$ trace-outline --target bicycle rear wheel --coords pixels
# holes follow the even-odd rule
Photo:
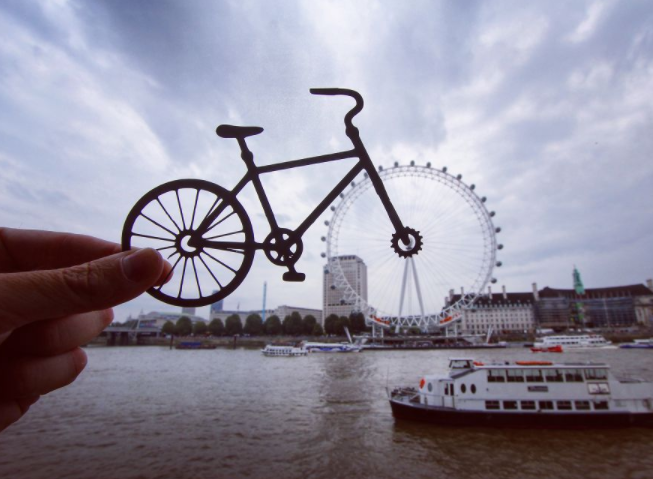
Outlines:
[[[149,289],[148,293],[159,300],[172,305],[187,307],[205,306],[223,299],[233,292],[244,280],[253,262],[254,250],[245,246],[253,244],[253,232],[251,222],[240,202],[225,189],[213,183],[202,180],[184,179],[166,183],[155,188],[142,197],[133,207],[124,224],[122,236],[122,250],[149,247],[156,249],[174,266],[166,283]],[[217,248],[191,247],[188,242],[191,238],[200,235],[205,240],[229,242],[229,248]],[[207,216],[219,210],[219,214],[201,233],[198,229]]]

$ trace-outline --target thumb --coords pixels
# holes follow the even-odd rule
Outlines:
[[[170,268],[157,251],[149,248],[119,253],[80,265],[52,270],[0,274],[0,320],[5,323],[0,328],[0,334],[7,329],[11,330],[31,322],[49,318],[59,317],[91,311],[106,309],[134,298],[156,284],[164,281]]]

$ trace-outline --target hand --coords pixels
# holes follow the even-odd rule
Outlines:
[[[0,431],[19,419],[40,396],[71,383],[85,367],[87,358],[80,346],[94,338],[114,319],[111,307],[134,298],[154,285],[164,283],[170,272],[170,266],[153,248],[122,252],[119,245],[91,237],[70,234],[0,228]]]

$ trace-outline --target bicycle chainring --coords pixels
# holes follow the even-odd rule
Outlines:
[[[419,232],[413,228],[405,227],[402,231],[394,233],[392,236],[391,244],[394,251],[402,258],[407,258],[417,254],[422,249],[423,239]],[[407,244],[401,239],[408,239]]]

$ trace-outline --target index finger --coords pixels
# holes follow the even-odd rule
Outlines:
[[[26,230],[7,228],[0,228],[0,272],[10,272],[29,271],[39,269],[55,269],[84,263],[120,252],[120,245],[90,236],[67,233],[33,230]]]

